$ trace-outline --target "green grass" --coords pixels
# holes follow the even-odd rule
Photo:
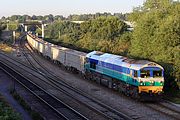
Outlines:
[[[21,104],[25,110],[29,113],[33,120],[43,120],[43,119],[40,114],[33,110],[31,108],[24,100],[16,91],[11,91],[11,93],[15,99],[19,102],[20,106]]]
[[[21,119],[20,114],[15,112],[9,105],[1,95],[0,96],[0,120],[22,120],[22,117]]]

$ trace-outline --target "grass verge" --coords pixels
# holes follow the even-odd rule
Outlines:
[[[0,120],[22,120],[22,117],[21,119],[20,114],[15,112],[9,105],[5,100],[1,94],[0,96]]]
[[[16,91],[11,91],[10,93],[12,94],[14,98],[18,101],[20,105],[22,105],[25,110],[29,113],[33,120],[44,120],[42,116],[37,112],[32,109],[31,108],[24,100]]]

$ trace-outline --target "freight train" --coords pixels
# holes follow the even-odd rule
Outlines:
[[[86,53],[71,49],[55,45],[51,43],[45,41],[30,33],[27,33],[27,40],[29,44],[33,49],[41,54],[45,57],[54,61],[54,62],[62,65],[69,70],[77,71],[83,75],[85,79],[93,80],[100,84],[104,85],[108,87],[119,91],[131,97],[140,99],[143,98],[153,99],[162,96],[164,83],[164,71],[163,67],[158,64],[157,63],[145,60],[136,60],[121,56],[112,54],[95,51],[88,53]]]

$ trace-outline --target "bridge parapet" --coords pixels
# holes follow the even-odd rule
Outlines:
[[[28,27],[26,26],[31,25],[36,25],[42,32],[42,38],[44,38],[44,27],[48,24],[44,24],[44,22],[42,21],[28,21],[24,23],[20,23],[20,24],[24,29],[26,33],[28,31]],[[40,25],[41,27],[42,28],[39,27]]]

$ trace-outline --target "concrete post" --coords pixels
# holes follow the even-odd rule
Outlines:
[[[42,38],[44,38],[44,24],[42,24]]]
[[[13,39],[15,42],[16,38],[16,33],[17,32],[13,31]]]
[[[6,20],[7,24],[7,31],[9,31],[9,20]]]
[[[25,32],[29,31],[27,29],[27,25],[25,25]]]

